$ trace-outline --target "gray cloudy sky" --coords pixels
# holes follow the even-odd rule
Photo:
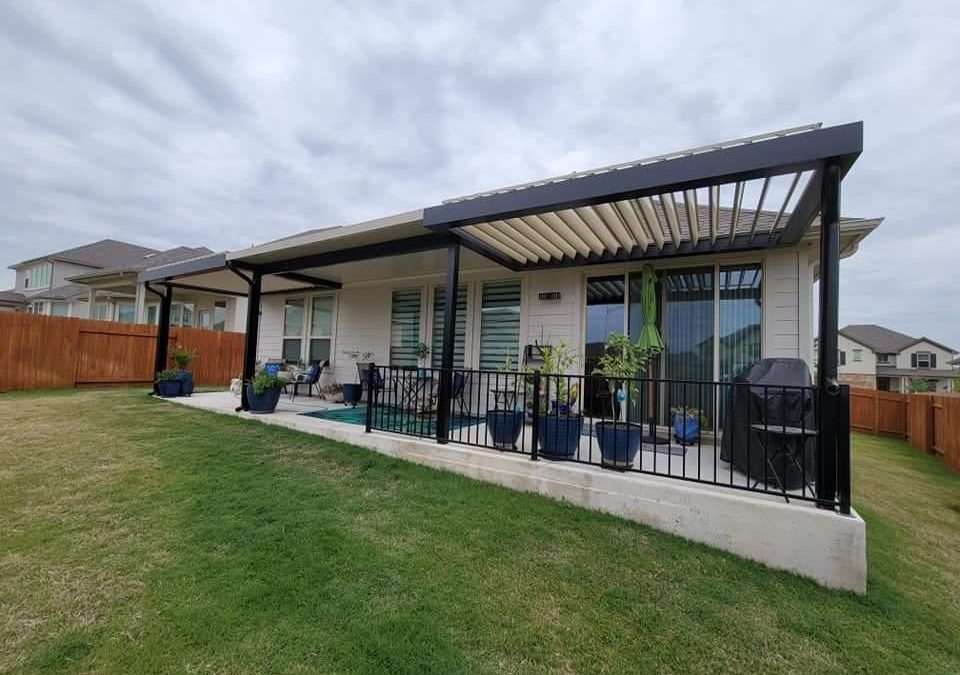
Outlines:
[[[357,221],[438,202],[445,197],[813,121],[834,124],[864,119],[867,149],[845,183],[844,215],[885,216],[886,222],[843,267],[841,322],[878,322],[960,347],[960,323],[956,310],[960,199],[960,2],[805,2],[801,5],[772,2],[520,2],[398,3],[248,2],[0,0],[0,261],[5,264],[102,237],[115,237],[161,248],[183,244],[232,249],[314,227]],[[2,271],[0,288],[12,286],[13,272]]]

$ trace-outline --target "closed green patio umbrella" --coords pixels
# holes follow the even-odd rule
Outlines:
[[[650,264],[646,264],[642,270],[640,294],[643,322],[638,340],[639,344],[650,359],[664,350],[664,345],[657,326],[656,286],[656,277],[653,268]],[[654,418],[651,414],[648,434],[643,438],[643,442],[654,444],[666,443],[670,440],[656,435]],[[659,393],[659,387],[653,384],[655,395],[649,398],[654,399],[654,411],[658,405]],[[650,377],[649,369],[645,376]]]
[[[643,316],[643,324],[637,341],[648,355],[654,355],[660,353],[664,346],[657,326],[656,297],[656,278],[652,265],[648,264],[642,269],[641,284],[641,304]]]

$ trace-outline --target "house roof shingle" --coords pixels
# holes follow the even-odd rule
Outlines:
[[[183,261],[212,254],[211,250],[205,247],[191,247],[182,246],[164,251],[153,252],[125,262],[121,264],[113,264],[104,268],[71,277],[70,280],[81,282],[88,279],[127,272],[139,272],[150,268]]]
[[[78,247],[43,255],[23,261],[10,267],[14,268],[36,260],[48,259],[65,261],[87,266],[101,268],[135,263],[151,253],[156,254],[158,250],[112,239],[105,239]]]
[[[839,333],[856,342],[865,346],[878,353],[898,353],[918,342],[925,341],[952,353],[956,353],[956,350],[925,337],[916,338],[875,324],[853,324],[840,329]]]
[[[9,304],[19,304],[25,302],[26,298],[23,294],[12,289],[0,291],[0,303]]]

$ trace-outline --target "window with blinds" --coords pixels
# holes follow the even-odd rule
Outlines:
[[[283,360],[289,364],[296,364],[301,361],[302,339],[304,328],[304,298],[290,298],[285,300],[284,311],[282,353]]]
[[[483,284],[482,291],[479,368],[483,370],[494,370],[505,365],[508,359],[512,362],[514,370],[519,364],[521,286],[519,280]]]
[[[719,318],[720,328],[719,343],[720,367],[719,380],[728,382],[739,372],[761,359],[762,321],[761,304],[762,267],[757,264],[732,266],[721,266],[719,272]]]
[[[330,359],[333,322],[333,297],[329,296],[313,297],[311,303],[309,344],[309,363],[322,363]]]
[[[445,287],[434,288],[433,298],[432,329],[431,366],[435,368],[441,368],[445,297]],[[456,369],[464,367],[465,351],[467,300],[467,289],[465,285],[460,285],[457,290],[454,353],[453,365]]]
[[[416,348],[420,340],[421,298],[422,294],[420,289],[394,291],[392,296],[390,357],[390,364],[396,366],[415,366],[419,364],[416,354]]]

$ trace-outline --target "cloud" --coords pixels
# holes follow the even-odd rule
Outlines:
[[[843,267],[841,321],[878,323],[960,345],[960,325],[948,302],[956,283],[954,243],[960,233],[954,214],[960,164],[960,57],[951,30],[960,18],[957,3],[809,2],[800,12],[777,3],[758,2],[509,2],[193,3],[145,0],[125,2],[0,1],[0,243],[7,263],[108,235],[155,246],[195,245],[234,248],[316,227],[352,222],[436,203],[444,198],[807,122],[865,121],[866,150],[844,185],[844,214],[887,217],[884,224]]]

